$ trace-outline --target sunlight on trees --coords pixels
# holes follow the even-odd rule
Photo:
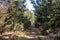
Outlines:
[[[54,36],[55,34],[60,34],[60,0],[44,0],[43,1],[41,0],[41,4],[39,0],[38,1],[37,0],[35,4],[33,0],[31,0],[32,5],[32,3],[35,9],[34,13],[33,13],[27,9],[26,9],[26,5],[24,5],[24,2],[23,2],[24,0],[11,0],[12,1],[8,0],[7,2],[6,0],[2,0],[2,1],[0,1],[0,34],[2,35],[4,32],[11,32],[11,31],[18,32],[19,31],[18,35],[20,33],[20,31],[23,32],[25,31],[26,33],[29,32],[30,35],[33,33],[34,36],[36,36],[38,33],[39,35],[43,35],[43,36],[49,36],[49,35],[51,36],[53,34]],[[4,6],[2,2],[4,1],[5,2],[6,1],[8,4],[7,4],[7,6]],[[21,40],[25,40],[25,38],[23,37],[20,38]],[[59,40],[59,37],[58,38],[56,38],[56,40]],[[40,39],[40,37],[37,37],[38,39]],[[42,38],[42,40],[45,40]],[[26,40],[28,39],[26,38]],[[55,38],[53,38],[55,40]],[[24,33],[23,34],[21,33],[23,35]],[[36,4],[38,4],[36,5]],[[36,33],[34,34],[34,33]],[[2,5],[3,5],[3,6]],[[10,34],[9,35],[10,35]],[[51,34],[51,35],[50,34]],[[15,38],[16,39],[16,38]]]

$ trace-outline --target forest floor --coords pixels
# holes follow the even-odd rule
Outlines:
[[[37,28],[33,28],[33,31],[32,28],[30,32],[25,32],[17,31],[13,32],[15,31],[7,32],[5,32],[1,34],[0,33],[0,38],[1,38],[2,35],[4,37],[1,39],[0,39],[0,40],[2,40],[2,39],[5,40],[5,39],[8,40],[39,40],[39,37],[48,37],[46,36],[42,36],[38,33],[38,29]],[[17,39],[16,38],[17,36]]]
[[[53,40],[55,40],[48,37],[50,36],[46,36],[40,35],[40,33],[38,29],[39,28],[33,28],[30,30],[31,31],[26,33],[26,32],[17,31],[13,32],[15,31],[7,32],[5,32],[0,35],[0,40]],[[1,36],[3,36],[2,39],[1,38]],[[52,35],[54,36],[58,35],[56,34],[57,35]],[[59,33],[59,35],[60,35],[60,34]],[[52,36],[52,38],[53,38],[53,37]]]

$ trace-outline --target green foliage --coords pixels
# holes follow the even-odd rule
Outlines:
[[[59,19],[60,21],[60,15],[59,17],[60,13],[59,10],[60,12],[59,7],[60,9],[59,3],[60,5],[59,0],[58,1],[54,0],[45,0],[41,3],[43,4],[41,4],[35,8],[37,13],[35,15],[37,16],[36,20],[37,18],[35,25],[37,27],[38,27],[42,26],[43,30],[44,31],[45,31],[51,28],[54,30],[57,28],[60,28],[58,25],[60,24],[60,23]],[[59,21],[59,22],[58,22],[58,21]]]
[[[24,30],[23,23],[19,24],[20,23],[16,23],[14,27],[14,30],[20,30],[20,31]]]
[[[21,1],[17,2],[19,1],[15,1],[11,4],[13,5],[10,5],[12,9],[10,13],[11,14],[7,14],[9,15],[5,18],[6,27],[7,25],[10,31],[13,30],[25,30],[30,28],[31,24],[31,22],[34,22],[35,20],[35,15],[33,14],[25,8],[22,1],[20,2]],[[19,3],[21,8],[18,8],[18,5]],[[9,8],[9,10],[10,10],[10,9]],[[31,20],[31,21],[30,22],[30,20]]]

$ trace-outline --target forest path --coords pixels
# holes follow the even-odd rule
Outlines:
[[[6,40],[4,39],[9,40],[21,40],[19,39],[24,40],[54,40],[52,37],[52,39],[48,37],[50,36],[44,36],[40,34],[40,30],[37,28],[32,28],[30,31],[30,33],[26,35],[27,34],[23,34],[25,33],[20,31],[14,31],[16,32],[12,31],[3,33],[2,34],[1,36],[0,34],[0,39],[2,35],[3,37],[3,40]],[[51,36],[56,36],[57,34],[54,35],[53,33]]]
[[[32,28],[30,33],[27,35],[26,35],[22,32],[18,31],[14,32],[14,31],[9,32],[5,32],[1,34],[3,35],[0,35],[0,39],[1,37],[2,36],[3,40],[16,40],[20,40],[20,37],[24,37],[23,38],[22,40],[24,39],[25,40],[40,40],[40,37],[45,38],[48,36],[41,36],[38,29],[36,28]],[[16,38],[17,38],[18,39],[16,39]]]

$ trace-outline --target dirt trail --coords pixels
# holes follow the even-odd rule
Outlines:
[[[14,32],[13,31],[9,32],[2,33],[2,35],[1,34],[0,37],[2,36],[3,37],[3,40],[7,39],[10,40],[8,39],[12,40],[14,37],[15,36],[20,36],[18,37],[22,36],[20,37],[25,37],[29,40],[39,40],[38,36],[39,37],[40,36],[39,31],[37,28],[32,28],[30,33],[27,35],[26,35],[23,33],[18,31]],[[18,38],[17,37],[17,39],[18,39]]]

